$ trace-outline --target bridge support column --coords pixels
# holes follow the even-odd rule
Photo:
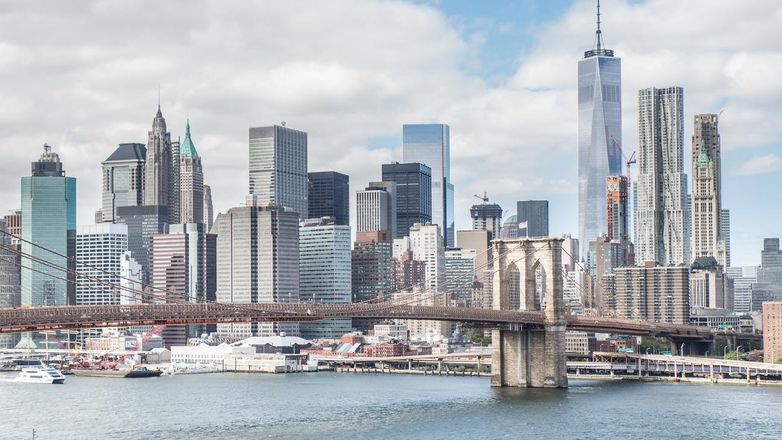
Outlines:
[[[542,238],[538,239],[498,240],[493,241],[494,266],[495,270],[494,281],[493,308],[499,310],[535,310],[541,306],[545,323],[541,326],[530,326],[512,325],[508,328],[493,330],[492,338],[493,344],[491,385],[500,387],[511,386],[517,387],[560,388],[568,386],[565,347],[565,308],[562,285],[561,260],[561,239]],[[538,286],[538,271],[542,272],[543,286]],[[538,291],[542,291],[542,297],[537,296]]]

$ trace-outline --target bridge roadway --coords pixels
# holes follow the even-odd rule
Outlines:
[[[497,328],[543,328],[545,322],[543,312],[409,305],[375,304],[325,304],[291,303],[247,304],[208,303],[171,303],[164,304],[74,306],[43,307],[0,309],[0,333],[86,328],[161,325],[265,322],[300,322],[315,321],[327,318],[365,318],[439,320],[472,323]],[[710,340],[713,336],[711,328],[611,318],[601,318],[570,315],[566,317],[568,330],[668,337],[680,340]]]

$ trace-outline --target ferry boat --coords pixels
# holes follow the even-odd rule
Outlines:
[[[58,370],[39,361],[39,364],[34,366],[26,366],[20,370],[14,382],[27,383],[64,384],[65,376]]]

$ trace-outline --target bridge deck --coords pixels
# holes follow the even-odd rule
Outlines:
[[[374,304],[318,304],[296,303],[244,304],[209,303],[204,304],[186,303],[164,304],[78,306],[42,307],[7,309],[0,309],[0,333],[103,327],[122,327],[126,326],[261,322],[304,322],[330,318],[366,318],[440,320],[480,324],[494,327],[515,326],[541,328],[546,324],[542,312],[408,305]],[[577,330],[635,335],[651,335],[702,340],[710,339],[714,334],[709,328],[692,326],[620,319],[577,316],[567,316],[566,323],[568,330]]]

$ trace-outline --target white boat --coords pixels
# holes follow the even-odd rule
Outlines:
[[[64,384],[65,376],[60,371],[41,362],[39,366],[26,367],[21,370],[15,380],[15,382],[28,383]]]

